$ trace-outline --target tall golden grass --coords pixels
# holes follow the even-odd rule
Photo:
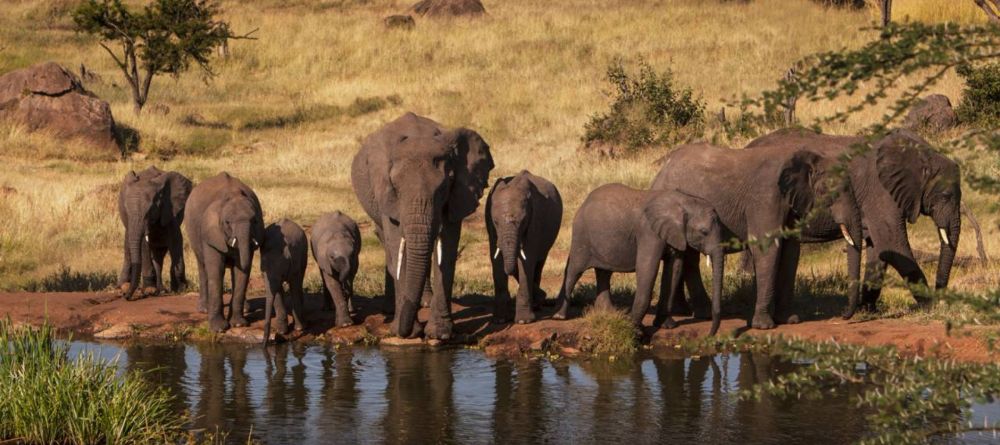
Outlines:
[[[673,69],[676,81],[702,95],[712,116],[730,99],[768,90],[797,59],[814,52],[859,46],[874,36],[870,12],[826,8],[808,0],[758,0],[748,4],[699,0],[559,1],[506,0],[485,2],[489,15],[481,20],[418,20],[414,31],[386,30],[380,18],[406,9],[407,2],[393,0],[296,2],[265,0],[223,2],[225,16],[240,33],[258,28],[256,41],[232,41],[230,58],[216,61],[217,76],[208,80],[197,73],[155,78],[149,106],[141,115],[134,115],[119,71],[92,39],[73,33],[62,1],[18,0],[5,3],[0,19],[0,73],[50,59],[75,70],[82,64],[100,77],[85,85],[111,103],[116,120],[140,132],[142,150],[125,161],[92,161],[54,141],[12,128],[1,132],[0,217],[0,290],[21,288],[65,269],[113,274],[119,266],[123,234],[115,203],[118,183],[127,171],[153,165],[183,172],[197,181],[223,170],[240,177],[258,191],[268,222],[284,216],[309,226],[321,213],[341,209],[361,221],[366,240],[362,258],[362,290],[376,292],[381,280],[382,252],[349,185],[349,164],[363,137],[408,109],[449,125],[474,127],[490,142],[497,165],[493,179],[527,169],[552,180],[560,189],[567,209],[562,231],[545,272],[544,288],[555,295],[569,246],[571,217],[590,189],[614,181],[644,188],[657,171],[658,149],[627,159],[607,159],[578,151],[585,121],[608,105],[605,69],[614,57],[643,58],[654,67]],[[456,291],[491,291],[487,246],[481,211],[466,223]],[[304,113],[305,118],[291,125],[246,129],[243,124],[309,110],[346,109],[359,98],[394,96],[402,102],[370,113]],[[832,274],[843,269],[839,246],[808,248],[802,273]],[[962,264],[954,276],[958,289],[976,290],[997,286],[997,268]],[[878,119],[885,107],[874,107],[826,130],[849,134]],[[843,108],[845,102],[799,104],[799,116],[805,123]],[[915,248],[932,253],[937,243],[933,229],[921,221],[911,234]],[[950,74],[935,90],[959,98],[961,80]],[[970,231],[962,239],[959,257],[975,255]],[[970,191],[968,199],[977,209],[985,208],[988,199]],[[996,217],[979,213],[988,233],[995,233]],[[987,250],[996,258],[1000,248],[995,236],[987,238]],[[190,122],[223,122],[232,128],[201,127]],[[616,277],[616,285],[630,285],[632,277]],[[309,282],[319,282],[314,267],[309,268]],[[908,2],[897,0],[900,15]]]

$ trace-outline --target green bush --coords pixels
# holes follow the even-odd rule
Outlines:
[[[956,110],[961,122],[988,128],[996,128],[1000,122],[1000,63],[992,63],[976,68],[967,65],[960,67],[957,71],[965,80],[966,84],[961,102]]]
[[[659,74],[644,62],[640,62],[638,73],[632,76],[627,72],[621,60],[617,59],[610,64],[606,78],[613,88],[613,101],[607,113],[592,116],[585,126],[584,142],[586,147],[617,154],[622,150],[633,152],[644,147],[669,145],[701,135],[704,124],[704,102],[694,96],[690,88],[678,88],[674,83],[673,74],[669,69]]]
[[[592,307],[585,312],[583,317],[585,328],[579,345],[582,350],[592,354],[611,358],[629,356],[637,350],[638,346],[637,330],[627,315],[620,311],[614,310],[610,311],[597,309]]]
[[[85,354],[73,360],[68,359],[68,343],[56,341],[51,326],[39,328],[15,328],[9,320],[0,320],[0,443],[49,444],[155,444],[178,442],[182,437],[183,418],[171,408],[172,397],[163,390],[152,387],[140,374],[130,373],[119,375],[115,362],[107,363],[91,354]]]

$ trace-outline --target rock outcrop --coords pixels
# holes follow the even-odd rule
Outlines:
[[[958,124],[958,119],[956,114],[948,97],[941,94],[932,94],[920,100],[911,108],[906,117],[903,125],[908,128],[915,129],[925,129],[933,131],[942,131],[950,129],[954,127]]]
[[[120,151],[114,136],[114,121],[109,104],[86,90],[75,75],[54,62],[48,62],[0,75],[0,119],[8,119],[24,124],[31,131],[43,131],[63,139],[80,139],[102,150]]]

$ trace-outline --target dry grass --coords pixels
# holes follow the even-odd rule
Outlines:
[[[894,0],[892,8],[893,19],[900,22],[913,21],[932,23],[950,22],[964,24],[984,24],[989,22],[985,12],[976,6],[974,0]],[[877,1],[872,0],[869,7],[874,17],[879,15]]]
[[[322,213],[340,208],[360,221],[365,238],[360,291],[374,294],[381,286],[382,251],[348,184],[349,165],[361,138],[408,109],[449,124],[475,127],[491,143],[497,164],[493,178],[528,168],[558,184],[567,208],[563,230],[548,263],[543,287],[556,294],[569,244],[571,215],[592,188],[614,181],[644,188],[656,172],[660,151],[612,161],[578,151],[585,121],[607,105],[604,71],[613,57],[645,58],[653,67],[673,69],[677,84],[690,87],[705,99],[711,116],[729,99],[766,90],[800,57],[818,51],[859,46],[874,34],[860,29],[874,22],[869,12],[827,9],[807,0],[758,0],[750,4],[727,3],[706,7],[703,0],[630,0],[612,6],[598,0],[529,1],[486,1],[489,17],[479,20],[419,20],[414,31],[392,31],[382,28],[381,17],[404,9],[409,3],[388,0],[307,2],[227,1],[222,4],[236,31],[255,29],[260,40],[231,42],[232,56],[217,63],[218,76],[208,82],[196,73],[155,79],[148,111],[134,116],[120,74],[95,42],[71,32],[60,1],[19,0],[5,3],[0,20],[0,73],[50,59],[76,70],[82,64],[100,76],[86,86],[111,102],[116,119],[141,134],[141,152],[126,161],[72,161],[81,157],[59,143],[12,128],[0,132],[0,162],[0,289],[25,288],[68,270],[89,274],[117,273],[123,235],[115,204],[118,183],[127,171],[152,165],[183,172],[197,181],[224,169],[241,178],[257,190],[269,222],[285,216],[308,226]],[[466,223],[456,291],[492,293],[485,231],[480,212]],[[843,257],[833,247],[808,250],[802,273],[825,276],[842,269]],[[961,266],[954,275],[957,288],[971,291],[997,285],[998,267]],[[799,104],[800,119],[807,121],[845,107],[843,102]],[[881,116],[883,108],[874,108],[827,131],[851,133]],[[922,220],[912,234],[917,250],[934,251],[937,242],[932,228]],[[359,98],[393,98],[381,109],[349,112]],[[936,89],[956,99],[961,91],[961,80],[951,74]],[[989,234],[996,234],[996,218],[981,211],[979,216]],[[960,257],[975,255],[971,235],[963,236]],[[969,200],[978,210],[987,207],[987,198],[969,192]],[[991,235],[986,250],[1000,259],[1000,243]],[[632,286],[632,276],[616,276],[615,286]],[[918,1],[897,0],[899,14]],[[308,281],[319,282],[314,268],[310,267]]]

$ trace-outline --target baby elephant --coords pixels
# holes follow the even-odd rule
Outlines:
[[[637,253],[636,260],[637,288],[632,310],[632,321],[639,326],[650,304],[652,289],[661,259],[669,258],[669,267],[665,268],[663,280],[669,284],[667,295],[661,294],[654,325],[675,328],[676,324],[668,312],[678,291],[685,253],[691,249],[707,256],[713,272],[713,288],[711,308],[712,323],[710,335],[715,335],[719,327],[724,264],[723,229],[716,211],[706,200],[675,191],[652,191],[642,208],[637,237]]]
[[[353,295],[353,282],[358,269],[358,260],[361,247],[361,237],[358,225],[348,216],[339,211],[322,215],[313,227],[311,244],[314,258],[320,270],[324,288],[324,310],[336,309],[336,326],[348,326],[352,324],[350,313],[350,300]]]
[[[270,327],[273,308],[276,315],[277,331],[282,334],[288,333],[287,309],[291,309],[295,331],[305,329],[303,314],[303,283],[307,262],[308,250],[306,236],[302,228],[291,220],[282,219],[265,228],[264,241],[261,247],[261,270],[265,277],[267,285],[267,292],[264,321],[264,345],[270,340]],[[287,294],[283,289],[286,283],[289,290]]]
[[[492,267],[495,289],[495,321],[501,324],[509,320],[510,297],[507,278],[511,276],[518,280],[519,286],[516,301],[515,322],[528,323],[535,320],[534,310],[540,306],[544,296],[539,286],[544,265],[549,251],[556,239],[561,223],[563,209],[560,194],[552,183],[525,170],[515,176],[499,179],[490,191],[486,206],[486,222],[492,259]]]

